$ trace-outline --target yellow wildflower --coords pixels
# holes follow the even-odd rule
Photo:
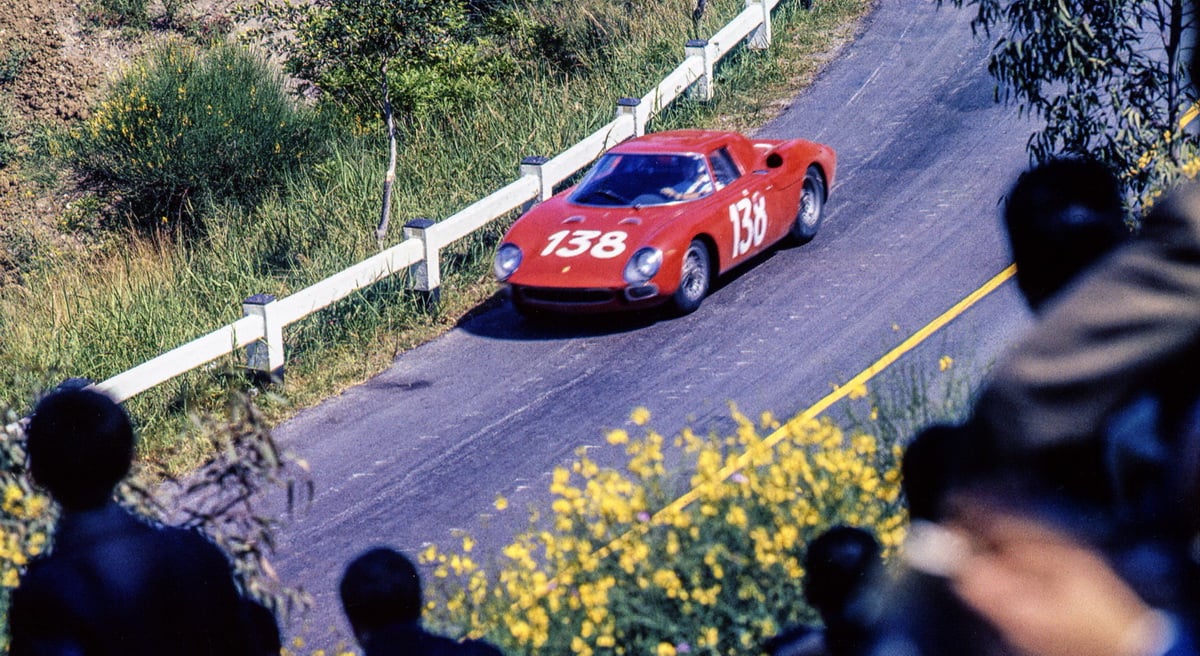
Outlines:
[[[866,396],[869,391],[864,383],[857,383],[849,389],[847,393],[848,399],[854,400],[862,398]]]
[[[650,412],[647,408],[639,406],[633,410],[630,416],[631,421],[636,425],[643,426],[650,420]]]

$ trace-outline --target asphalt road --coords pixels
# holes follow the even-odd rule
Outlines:
[[[390,370],[309,410],[277,429],[278,439],[312,463],[317,492],[313,507],[286,525],[276,563],[285,582],[306,586],[318,603],[303,632],[323,643],[330,631],[346,636],[335,589],[344,562],[369,546],[386,543],[414,553],[427,541],[450,546],[452,528],[464,528],[499,538],[524,524],[524,504],[542,495],[553,467],[568,461],[580,445],[604,445],[603,429],[624,426],[634,406],[649,407],[655,429],[670,434],[687,424],[702,432],[730,427],[729,403],[750,414],[768,410],[784,418],[803,410],[995,275],[1009,263],[998,220],[998,199],[1025,163],[1024,144],[1031,127],[993,103],[993,84],[984,67],[988,44],[972,39],[968,13],[922,0],[881,0],[858,39],[776,120],[757,131],[766,138],[804,137],[831,144],[839,153],[839,170],[822,231],[810,245],[777,250],[724,281],[697,312],[679,319],[612,322],[551,329],[527,324],[507,306],[483,312],[437,340],[400,356]],[[982,368],[1028,319],[1010,282],[905,359],[906,366],[933,367],[943,354]],[[512,510],[496,514],[491,504],[498,493],[512,499]]]

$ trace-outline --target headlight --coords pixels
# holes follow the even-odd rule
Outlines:
[[[627,283],[634,285],[640,285],[649,281],[660,269],[663,258],[662,252],[658,249],[653,247],[644,247],[637,250],[631,257],[624,270],[624,278]]]
[[[497,279],[502,282],[506,280],[515,272],[522,262],[522,253],[519,247],[514,244],[508,243],[504,243],[498,249],[495,256],[494,265],[494,273]]]

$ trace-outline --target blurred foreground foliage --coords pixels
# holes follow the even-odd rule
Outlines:
[[[284,619],[308,606],[309,598],[302,590],[286,587],[276,575],[273,565],[274,533],[280,518],[298,502],[311,499],[312,485],[306,462],[278,448],[264,419],[248,396],[232,396],[222,416],[196,417],[191,438],[209,443],[213,457],[189,477],[159,483],[136,472],[118,487],[119,502],[150,521],[199,528],[230,556],[240,588]],[[31,559],[53,548],[53,530],[58,512],[56,505],[33,485],[26,468],[24,435],[16,413],[5,411],[2,416],[5,423],[0,441],[0,489],[4,495],[0,508],[0,617],[8,618],[9,591],[19,586],[21,572]],[[0,645],[7,654],[7,624],[0,625]],[[270,494],[285,494],[284,503],[270,503]]]

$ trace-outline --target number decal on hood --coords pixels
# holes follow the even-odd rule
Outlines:
[[[551,254],[566,258],[574,257],[587,253],[598,259],[610,259],[618,256],[626,250],[625,242],[628,234],[622,231],[613,231],[604,233],[594,230],[561,230],[550,235],[547,246],[540,252],[541,256],[547,256]]]

